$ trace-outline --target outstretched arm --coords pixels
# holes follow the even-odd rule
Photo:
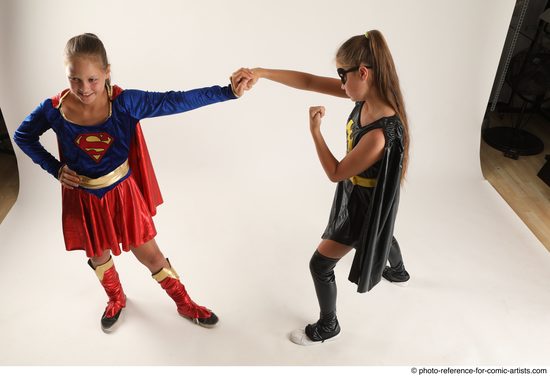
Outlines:
[[[246,68],[242,68],[234,73],[243,72],[251,73],[251,78],[248,82],[248,88],[250,88],[261,78],[263,78],[283,84],[287,86],[302,90],[312,91],[344,98],[348,98],[348,97],[342,87],[340,80],[335,78],[318,76],[311,74],[297,71],[259,68],[250,69]]]
[[[122,92],[117,98],[118,103],[122,106],[129,115],[138,120],[155,117],[176,114],[196,109],[205,106],[237,98],[238,90],[235,94],[232,87],[230,85],[223,87],[217,86],[207,87],[185,91],[151,92],[129,89]]]

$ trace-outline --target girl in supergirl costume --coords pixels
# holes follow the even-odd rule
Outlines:
[[[399,186],[406,172],[409,138],[407,118],[399,83],[392,57],[383,35],[375,29],[364,34],[352,37],[339,48],[336,57],[337,70],[340,80],[300,72],[257,68],[251,70],[241,69],[253,77],[248,86],[252,85],[260,78],[265,78],[293,87],[352,99],[356,104],[347,121],[347,155],[339,162],[327,147],[320,129],[321,120],[325,113],[324,107],[311,107],[309,112],[310,118],[310,128],[320,162],[330,180],[338,183],[328,223],[321,242],[310,260],[310,267],[320,308],[320,317],[318,321],[290,334],[291,342],[302,345],[318,344],[335,338],[341,333],[336,314],[336,299],[337,291],[333,269],[339,260],[354,247],[356,252],[348,279],[358,285],[358,292],[366,292],[373,288],[383,277],[391,282],[404,283],[410,278],[405,269],[400,249],[393,233],[399,198]]]
[[[82,34],[69,39],[65,49],[65,61],[70,87],[52,98],[44,100],[21,124],[14,135],[15,142],[33,160],[62,183],[62,222],[66,250],[85,250],[89,266],[94,270],[109,299],[101,320],[101,327],[106,333],[113,330],[126,303],[126,296],[121,285],[111,254],[117,255],[130,250],[152,272],[152,276],[175,302],[180,315],[203,327],[214,327],[219,318],[210,310],[195,303],[189,296],[177,273],[155,243],[156,230],[152,218],[162,199],[139,123],[140,119],[179,113],[215,103],[237,98],[243,92],[246,81],[233,74],[232,79],[240,83],[236,86],[214,86],[187,91],[158,93],[124,89],[109,84],[110,68],[103,42],[94,34]],[[60,161],[43,148],[38,138],[49,128],[56,133],[59,146]]]

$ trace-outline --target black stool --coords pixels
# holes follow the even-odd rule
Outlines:
[[[512,89],[513,95],[517,95],[523,102],[521,109],[513,127],[498,127],[488,128],[484,131],[482,136],[486,143],[498,150],[503,151],[505,156],[516,159],[520,156],[535,155],[543,151],[545,145],[538,137],[522,129],[529,119],[524,121],[528,105],[531,104],[530,113],[540,111],[543,104],[550,99],[545,97],[550,87],[550,52],[543,52],[531,53],[529,49],[518,53],[512,58],[507,76],[507,82]]]
[[[537,175],[539,178],[549,186],[550,186],[550,155],[546,155],[545,157],[546,161],[545,165],[543,166]]]

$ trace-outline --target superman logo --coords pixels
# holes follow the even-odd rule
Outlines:
[[[98,133],[80,134],[75,140],[75,144],[89,156],[97,163],[99,163],[113,142],[113,138],[109,134],[102,132]]]

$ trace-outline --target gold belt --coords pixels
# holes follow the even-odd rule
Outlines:
[[[353,185],[359,185],[359,186],[371,188],[376,186],[377,180],[378,179],[359,177],[361,176],[352,176],[350,179]]]
[[[129,169],[129,164],[127,160],[124,162],[114,170],[107,174],[97,178],[90,178],[86,176],[82,175],[78,175],[80,179],[80,186],[84,188],[91,189],[99,189],[107,187],[115,183],[124,177],[128,173]]]

